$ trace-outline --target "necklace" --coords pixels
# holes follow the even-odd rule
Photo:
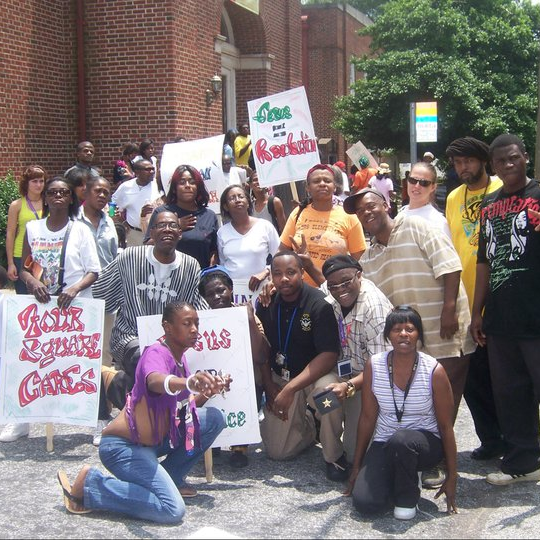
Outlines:
[[[478,222],[480,207],[480,205],[484,198],[491,182],[491,178],[488,176],[488,181],[479,201],[474,210],[470,214],[470,210],[467,205],[468,193],[468,185],[465,186],[463,212],[466,218],[471,224],[475,224]]]
[[[181,359],[177,360],[174,354],[174,353],[166,341],[166,337],[162,337],[158,339],[159,343],[167,348],[171,353],[178,367],[182,369],[183,368],[183,364]]]

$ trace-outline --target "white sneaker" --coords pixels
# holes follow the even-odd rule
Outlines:
[[[508,485],[519,482],[529,481],[538,482],[540,481],[540,468],[536,470],[529,473],[523,474],[516,474],[512,475],[501,472],[491,473],[487,475],[486,480],[488,483],[501,486]]]
[[[413,519],[416,515],[416,511],[417,511],[416,507],[411,508],[399,507],[396,506],[394,509],[394,516],[396,519],[403,520],[409,520]]]
[[[21,438],[29,435],[29,423],[9,423],[4,427],[0,436],[0,442],[13,442]]]
[[[93,438],[92,444],[95,446],[99,446],[101,441],[103,429],[107,426],[110,421],[111,420],[98,420],[98,422],[94,433]]]

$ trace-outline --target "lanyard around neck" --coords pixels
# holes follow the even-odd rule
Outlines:
[[[36,218],[36,219],[40,219],[38,214],[36,210],[28,196],[26,196],[26,201],[28,208],[32,211]]]
[[[405,402],[411,387],[415,372],[417,368],[419,359],[419,355],[417,352],[416,354],[410,377],[409,378],[405,390],[402,404],[401,409],[398,409],[395,397],[394,387],[393,370],[393,354],[391,351],[388,356],[388,361],[387,365],[388,369],[389,381],[392,394],[397,421],[400,423],[402,419],[404,412]]]
[[[278,333],[279,351],[286,357],[286,351],[288,347],[292,327],[298,307],[295,307],[291,318],[289,323],[285,340],[284,346],[282,348],[281,329],[281,304],[279,304],[278,309]]]

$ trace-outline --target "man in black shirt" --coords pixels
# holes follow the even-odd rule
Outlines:
[[[538,212],[540,208],[540,188],[537,181],[527,177],[526,170],[528,158],[523,142],[514,135],[505,134],[498,137],[492,142],[489,150],[492,167],[504,184],[501,189],[485,196],[481,209],[476,281],[471,326],[471,332],[477,344],[488,347],[490,369],[496,408],[501,430],[507,445],[501,464],[501,472],[487,474],[486,481],[496,485],[506,485],[521,481],[540,481],[539,415],[538,400],[540,396],[540,364],[539,360],[540,338],[540,241]]]
[[[261,425],[261,433],[268,455],[273,459],[285,459],[292,458],[314,443],[316,435],[314,419],[311,414],[306,414],[307,405],[314,406],[313,395],[322,391],[331,383],[339,381],[332,371],[337,362],[340,349],[337,324],[331,306],[326,302],[324,293],[303,283],[303,271],[301,259],[296,253],[287,251],[276,255],[272,262],[272,277],[277,293],[268,307],[257,306],[257,315],[262,323],[271,347],[271,362],[262,366],[262,380],[266,395],[265,418]],[[342,427],[342,414],[339,408],[321,416],[320,440],[327,467],[327,477],[332,480],[341,481],[347,478],[346,462],[341,441]]]

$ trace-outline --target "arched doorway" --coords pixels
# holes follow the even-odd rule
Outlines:
[[[229,129],[236,128],[237,124],[236,103],[236,71],[240,65],[240,50],[235,46],[233,28],[229,15],[224,8],[222,12],[220,36],[216,42],[216,51],[219,41],[219,47],[221,54],[222,98],[222,120],[224,133]]]

